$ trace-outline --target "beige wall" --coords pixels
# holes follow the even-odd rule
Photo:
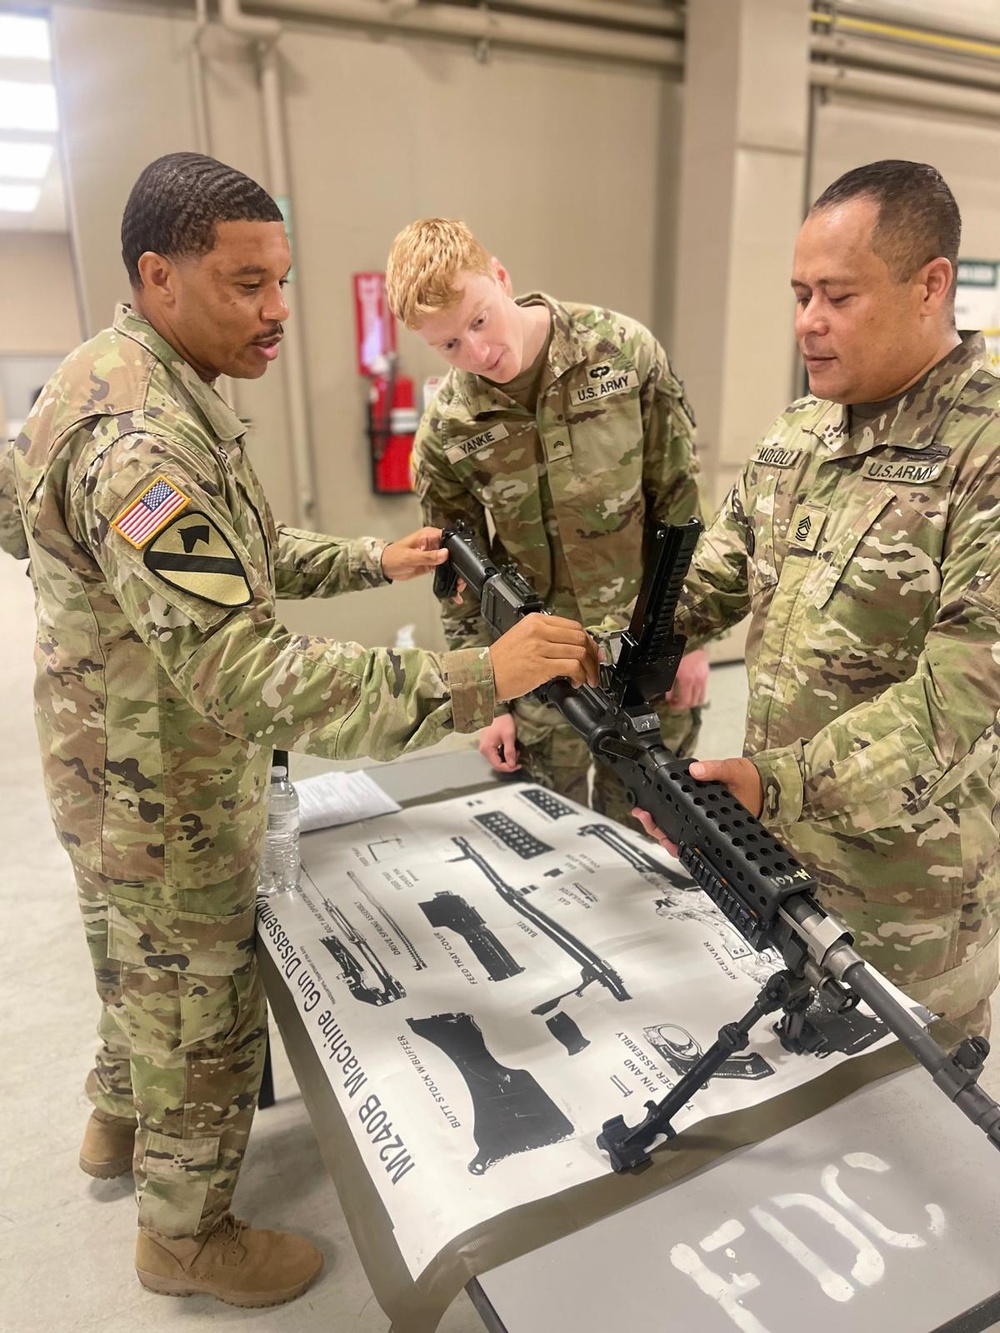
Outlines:
[[[356,374],[350,276],[356,270],[381,269],[394,232],[417,215],[439,213],[464,216],[511,270],[517,288],[542,287],[567,299],[608,304],[662,329],[671,312],[659,221],[669,222],[674,199],[672,148],[662,140],[675,132],[677,100],[664,75],[651,69],[495,48],[488,63],[477,63],[471,44],[379,34],[314,22],[287,22],[280,47],[288,116],[296,277],[292,294],[302,318],[322,528],[345,535],[366,532],[400,536],[419,522],[414,500],[372,496],[364,430],[364,388]],[[121,207],[137,171],[159,153],[195,147],[189,62],[190,20],[168,11],[55,7],[56,61],[89,327],[101,327],[126,289],[116,243]],[[214,154],[264,181],[260,108],[247,45],[213,29],[205,45]],[[374,643],[391,640],[399,624],[415,620],[420,644],[438,644],[437,619],[427,584],[357,594],[322,607],[288,607],[286,619],[295,626]],[[255,421],[251,448],[278,517],[288,508],[292,493],[281,382],[276,366],[262,382],[239,387],[238,410]],[[431,353],[404,331],[401,370],[419,381],[440,368]]]
[[[0,232],[0,286],[3,314],[0,324],[0,355],[63,356],[81,340],[81,329],[68,235],[63,234]]]
[[[889,157],[928,162],[941,172],[954,193],[963,217],[962,255],[972,258],[1000,259],[1000,175],[995,168],[1000,161],[1000,123],[977,122],[965,116],[912,107],[896,107],[853,100],[821,106],[816,117],[810,194],[813,198],[842,173],[857,165]]]

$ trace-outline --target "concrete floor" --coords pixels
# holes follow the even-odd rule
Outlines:
[[[338,1200],[320,1159],[310,1124],[279,1042],[274,1050],[277,1105],[258,1115],[237,1198],[237,1213],[263,1226],[301,1230],[323,1249],[329,1263],[319,1283],[299,1301],[273,1310],[241,1311],[202,1297],[178,1301],[146,1293],[133,1277],[134,1208],[128,1183],[94,1181],[78,1171],[77,1156],[90,1105],[81,1090],[93,1049],[97,1005],[67,860],[55,841],[44,800],[30,701],[34,623],[30,587],[21,564],[0,557],[0,626],[6,645],[0,664],[0,690],[7,704],[0,761],[0,887],[7,944],[0,996],[8,1022],[4,1055],[2,1152],[0,1163],[0,1329],[11,1333],[96,1332],[107,1327],[192,1333],[229,1327],[307,1333],[386,1333],[389,1323],[375,1302],[356,1255]],[[738,753],[746,691],[742,667],[715,668],[700,753],[706,757]],[[453,1304],[441,1326],[442,1333],[481,1333],[482,1325],[464,1294]],[[1000,1068],[984,1083],[1000,1094]]]

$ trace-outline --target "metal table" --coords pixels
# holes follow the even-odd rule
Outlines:
[[[736,1152],[646,1200],[484,1274],[468,1284],[469,1293],[489,1333],[732,1333],[843,1333],[977,1333],[1000,1328],[1000,1158],[990,1143],[947,1102],[923,1070],[911,1069],[864,1088],[833,1107],[753,1147]],[[486,762],[473,751],[456,751],[368,768],[382,787],[403,805],[458,795],[492,779]]]
[[[733,1154],[646,1201],[502,1266],[469,1283],[472,1298],[491,1333],[578,1333],[616,1328],[633,1333],[791,1333],[976,1333],[1000,1326],[1000,1159],[994,1147],[947,1102],[923,1070],[911,1069],[868,1086],[833,1107],[760,1144]]]

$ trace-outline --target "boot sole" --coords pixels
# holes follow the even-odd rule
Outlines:
[[[238,1305],[245,1310],[263,1309],[270,1305],[286,1305],[311,1287],[320,1273],[282,1292],[263,1294],[254,1297],[252,1293],[242,1294],[221,1290],[207,1284],[192,1286],[190,1282],[182,1282],[170,1277],[162,1277],[154,1273],[142,1273],[136,1268],[136,1277],[148,1292],[156,1292],[157,1296],[211,1296],[225,1305]]]
[[[133,1172],[133,1160],[131,1154],[127,1157],[108,1162],[100,1163],[89,1161],[81,1156],[79,1160],[80,1169],[91,1177],[99,1179],[114,1179]]]
[[[315,1274],[283,1292],[255,1295],[251,1293],[241,1294],[218,1289],[208,1284],[193,1285],[184,1281],[146,1272],[136,1268],[138,1280],[144,1288],[154,1293],[176,1297],[187,1297],[195,1295],[208,1295],[226,1304],[242,1308],[265,1308],[290,1302],[305,1292],[315,1281],[322,1270],[321,1266]]]

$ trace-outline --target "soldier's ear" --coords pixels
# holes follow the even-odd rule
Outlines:
[[[491,263],[495,277],[500,286],[507,296],[512,296],[512,285],[510,277],[507,271],[497,258],[493,256]]]
[[[924,266],[922,284],[925,290],[923,303],[930,314],[936,314],[949,302],[954,280],[954,272],[950,261],[944,257],[937,257]]]
[[[152,251],[146,251],[138,259],[137,266],[144,295],[157,300],[160,305],[172,305],[176,300],[176,267],[170,259]]]

